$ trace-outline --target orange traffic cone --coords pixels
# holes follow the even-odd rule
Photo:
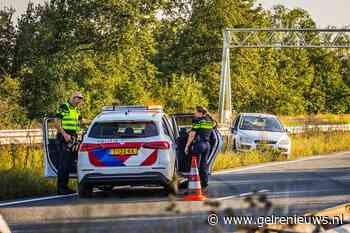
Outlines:
[[[206,198],[202,193],[201,187],[199,174],[197,165],[197,161],[195,156],[192,156],[192,160],[191,171],[188,180],[189,180],[188,189],[188,194],[184,196],[184,198],[183,199],[187,201],[202,201],[206,199]]]

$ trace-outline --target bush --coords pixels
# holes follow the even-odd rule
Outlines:
[[[39,174],[32,170],[28,169],[21,170],[17,169],[12,169],[10,170],[4,170],[0,171],[0,187],[1,185],[0,194],[0,200],[29,197],[36,196],[42,196],[50,194],[54,194],[56,190],[56,186],[54,180],[50,180],[46,178],[40,176]]]
[[[198,81],[197,81],[195,77],[191,76],[188,77],[183,75],[178,76],[174,74],[171,78],[170,83],[161,89],[161,99],[164,99],[164,104],[166,108],[166,112],[178,112],[182,113],[191,112],[195,109],[196,106],[201,105],[207,107],[208,101],[205,96],[201,89],[203,85]]]
[[[36,196],[42,196],[55,193],[56,189],[55,180],[43,177],[44,165],[42,149],[42,145],[4,145],[0,147],[0,188],[0,200],[20,198]]]

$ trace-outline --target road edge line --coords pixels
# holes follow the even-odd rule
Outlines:
[[[63,195],[59,195],[51,196],[41,197],[29,199],[17,201],[12,201],[8,202],[0,203],[0,207],[13,206],[11,205],[25,204],[27,203],[40,201],[56,199],[70,197],[75,196],[78,194],[76,193],[72,193],[74,194]]]
[[[339,152],[327,155],[317,155],[305,157],[300,159],[284,161],[276,162],[272,162],[264,163],[257,165],[247,166],[239,168],[227,169],[221,171],[217,171],[212,173],[213,176],[228,174],[233,173],[250,170],[262,168],[272,166],[284,165],[285,164],[300,162],[305,161],[317,159],[331,157],[343,155],[350,153],[350,151],[346,151],[342,152]]]

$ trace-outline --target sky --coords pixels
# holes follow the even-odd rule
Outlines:
[[[302,8],[308,11],[309,13],[316,22],[318,27],[323,28],[329,26],[343,27],[350,24],[350,0],[258,0],[257,2],[262,4],[263,8],[272,8],[274,5],[279,4],[283,5],[289,8],[293,8],[298,7]]]
[[[29,2],[38,3],[44,2],[44,0],[0,0],[0,8],[7,7],[11,7],[15,9],[16,11],[14,17],[16,18],[20,16],[21,14],[25,13],[25,11]]]
[[[277,4],[281,4],[286,6],[290,8],[300,7],[307,10],[311,14],[312,18],[316,21],[317,25],[322,28],[329,26],[344,27],[342,26],[350,25],[350,0],[257,0],[258,3],[261,3],[264,8],[270,8]],[[17,12],[15,16],[16,17],[24,12],[29,1],[36,3],[42,2],[45,0],[0,0],[0,8],[3,8],[5,6],[11,6],[16,9]]]

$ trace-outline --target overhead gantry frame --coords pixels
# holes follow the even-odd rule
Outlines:
[[[287,48],[350,48],[350,29],[347,28],[343,29],[329,28],[331,29],[314,29],[278,28],[229,28],[224,30],[222,63],[220,87],[219,108],[219,123],[227,125],[230,123],[232,110],[230,67],[230,48],[242,49],[255,48],[279,48],[277,49]]]

